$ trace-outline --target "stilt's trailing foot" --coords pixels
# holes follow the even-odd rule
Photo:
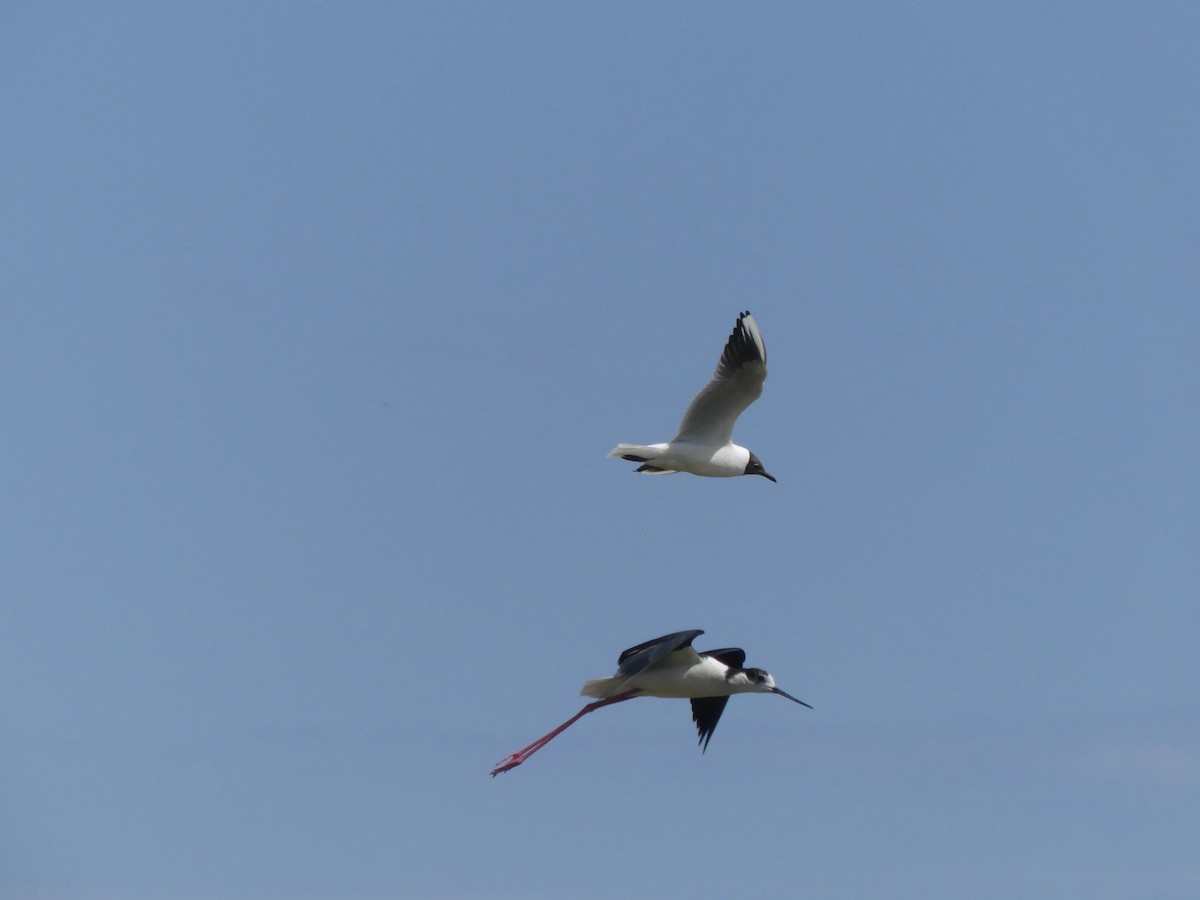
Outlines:
[[[490,773],[493,778],[500,773],[508,771],[522,764],[527,758],[535,753],[563,731],[586,714],[602,707],[633,698],[639,694],[640,690],[634,689],[610,698],[598,701],[587,705],[580,712],[564,723],[526,747],[512,753],[502,759]]]

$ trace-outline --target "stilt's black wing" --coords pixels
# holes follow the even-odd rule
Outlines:
[[[740,648],[723,648],[715,650],[707,651],[699,654],[704,657],[712,657],[723,663],[732,669],[736,670],[744,668],[744,664],[746,657],[745,651]]]
[[[706,750],[712,735],[728,701],[728,696],[700,698],[691,700],[693,716],[699,735],[699,740],[702,745],[702,753]],[[746,654],[741,648],[723,648],[702,653],[701,657],[712,657],[723,663],[732,670],[740,670],[744,665]]]
[[[705,632],[701,630],[690,630],[663,636],[628,649],[621,653],[618,660],[618,674],[624,676],[632,676],[644,671],[671,653],[690,646],[694,639]]]
[[[691,700],[693,719],[697,727],[700,743],[704,752],[728,701],[728,696],[721,697],[699,698]]]

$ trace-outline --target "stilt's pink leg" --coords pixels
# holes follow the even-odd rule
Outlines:
[[[526,747],[511,754],[502,759],[491,773],[493,777],[502,772],[508,771],[519,765],[586,714],[609,705],[631,699],[640,693],[640,689],[634,689],[610,698],[589,704],[573,717]]]

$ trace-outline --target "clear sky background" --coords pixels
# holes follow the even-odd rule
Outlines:
[[[3,563],[0,567],[0,895],[21,900],[659,898],[1188,898],[1200,897],[1200,165],[1200,7],[1189,3],[404,4],[7,4],[0,13],[0,355]],[[684,701],[638,700],[588,717],[519,769],[491,780],[491,765],[579,709],[582,680],[611,674],[621,649],[669,631],[706,628],[698,648],[739,646],[813,711],[765,695],[734,698],[703,757]],[[779,479],[647,478],[605,455],[616,442],[667,440],[743,308],[753,310],[769,348],[770,380],[735,432]]]

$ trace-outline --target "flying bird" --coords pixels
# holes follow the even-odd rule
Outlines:
[[[727,342],[712,379],[693,399],[684,416],[677,435],[670,442],[645,445],[620,443],[609,454],[610,459],[616,457],[641,464],[635,471],[650,474],[667,474],[683,472],[712,477],[760,475],[776,483],[753,452],[732,442],[733,427],[740,414],[761,395],[767,373],[765,344],[754,319],[748,311],[741,313]]]
[[[739,693],[773,693],[811,709],[810,705],[777,688],[772,676],[763,669],[742,667],[747,656],[741,648],[727,648],[698,653],[690,645],[704,630],[688,630],[659,637],[626,650],[619,656],[617,673],[610,677],[585,681],[580,692],[583,696],[603,698],[587,705],[572,718],[527,746],[503,758],[491,773],[493,777],[516,767],[585,715],[603,707],[641,696],[690,699],[701,748],[705,751],[730,696]]]

